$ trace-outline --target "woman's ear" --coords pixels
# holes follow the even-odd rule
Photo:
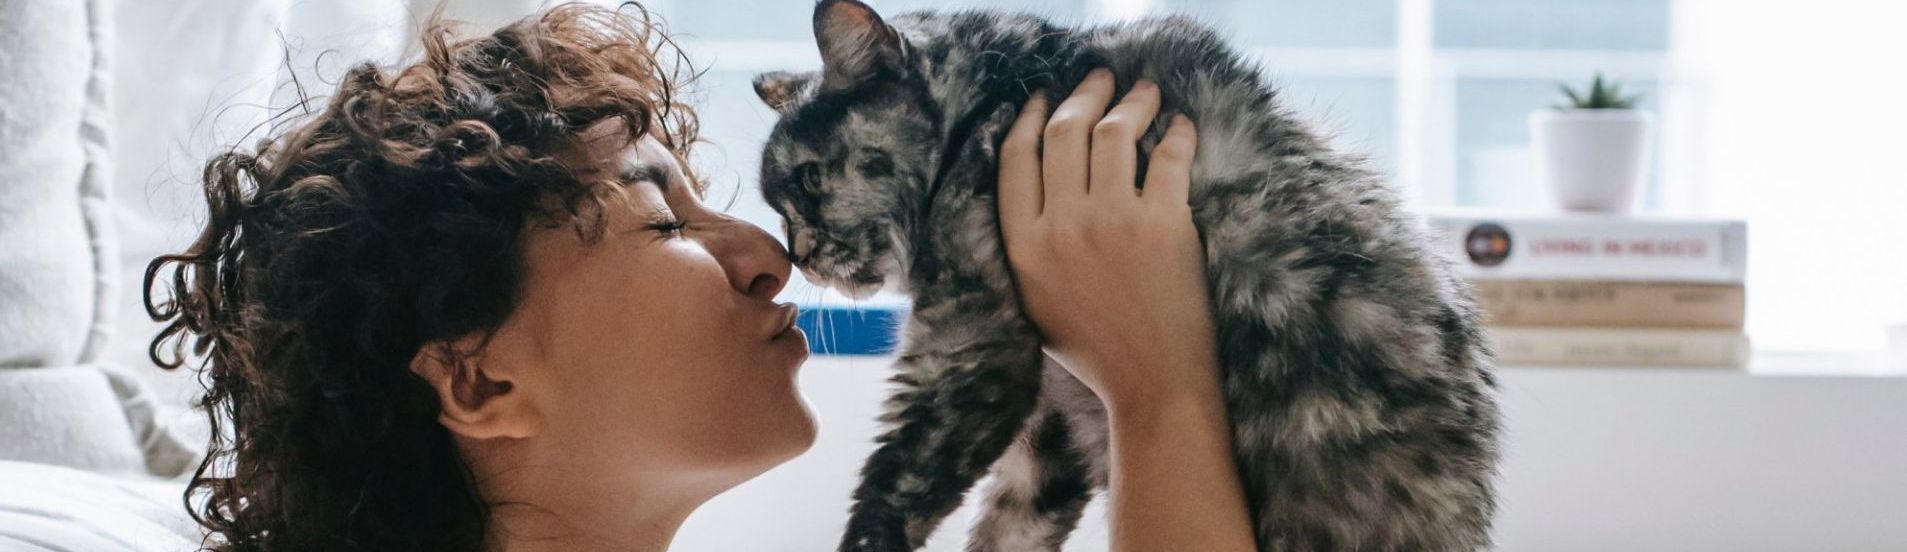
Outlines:
[[[450,342],[436,342],[423,347],[413,358],[411,369],[430,384],[437,393],[441,406],[440,423],[454,434],[470,439],[523,438],[534,436],[538,428],[538,414],[530,395],[520,388],[519,371],[508,363],[484,358],[480,336]]]

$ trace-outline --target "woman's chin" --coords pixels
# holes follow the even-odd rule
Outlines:
[[[818,425],[813,411],[797,391],[793,399],[797,406],[794,412],[789,414],[781,430],[768,438],[773,439],[772,451],[767,451],[764,458],[770,462],[766,469],[778,466],[802,455],[811,450],[818,437]]]
[[[778,414],[775,424],[779,429],[772,437],[779,445],[783,455],[776,463],[784,462],[799,456],[812,448],[818,436],[818,422],[814,411],[797,384],[791,381],[791,387],[786,391],[785,400],[777,399],[774,409]]]
[[[818,437],[818,423],[813,413],[804,400],[802,404],[802,422],[794,432],[792,432],[796,445],[786,459],[790,460],[811,450]]]
[[[813,412],[797,392],[790,400],[792,404],[775,404],[756,413],[762,416],[772,416],[772,418],[758,418],[747,428],[738,427],[728,435],[717,440],[704,449],[709,455],[700,457],[700,466],[714,469],[735,478],[731,483],[737,484],[756,477],[788,462],[810,451],[818,438],[818,427]]]

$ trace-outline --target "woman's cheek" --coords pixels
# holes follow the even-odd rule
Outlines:
[[[649,416],[668,416],[654,427],[673,428],[668,438],[698,462],[748,469],[765,468],[798,455],[811,447],[817,433],[811,413],[795,388],[792,371],[778,364],[780,354],[760,331],[763,319],[745,303],[751,300],[734,288],[721,264],[692,231],[657,244],[641,263],[644,296],[637,302],[645,312],[630,313],[641,327],[642,356],[669,361],[643,364],[644,370],[625,385],[640,387],[649,407],[639,409]]]

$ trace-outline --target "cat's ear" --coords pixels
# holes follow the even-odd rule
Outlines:
[[[777,111],[783,110],[801,95],[803,89],[816,77],[815,73],[809,72],[798,73],[785,71],[773,71],[757,75],[753,81],[754,90],[763,102]]]
[[[873,9],[856,0],[821,0],[816,6],[813,26],[824,64],[822,89],[833,90],[849,88],[864,80],[887,74],[898,74],[904,63],[903,43],[897,31],[885,23]]]

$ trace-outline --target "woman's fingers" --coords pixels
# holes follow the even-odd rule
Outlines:
[[[1160,204],[1187,205],[1191,166],[1195,158],[1197,142],[1196,128],[1190,119],[1182,115],[1175,115],[1163,138],[1151,153],[1144,189],[1142,195],[1148,201]]]
[[[1023,106],[1002,144],[998,184],[999,210],[1004,232],[1011,236],[1020,225],[1037,217],[1041,213],[1044,193],[1041,171],[1040,141],[1047,121],[1045,93],[1036,91]]]
[[[1104,115],[1113,93],[1113,79],[1109,70],[1096,68],[1083,80],[1068,98],[1059,105],[1044,129],[1043,140],[1042,169],[1044,189],[1044,205],[1051,206],[1070,197],[1084,195],[1088,190],[1090,133],[1093,127]]]
[[[1088,185],[1090,196],[1114,200],[1138,197],[1136,173],[1137,140],[1149,127],[1159,108],[1160,96],[1158,87],[1150,81],[1139,80],[1110,112],[1094,126],[1091,139],[1091,167],[1088,172],[1093,183]]]

